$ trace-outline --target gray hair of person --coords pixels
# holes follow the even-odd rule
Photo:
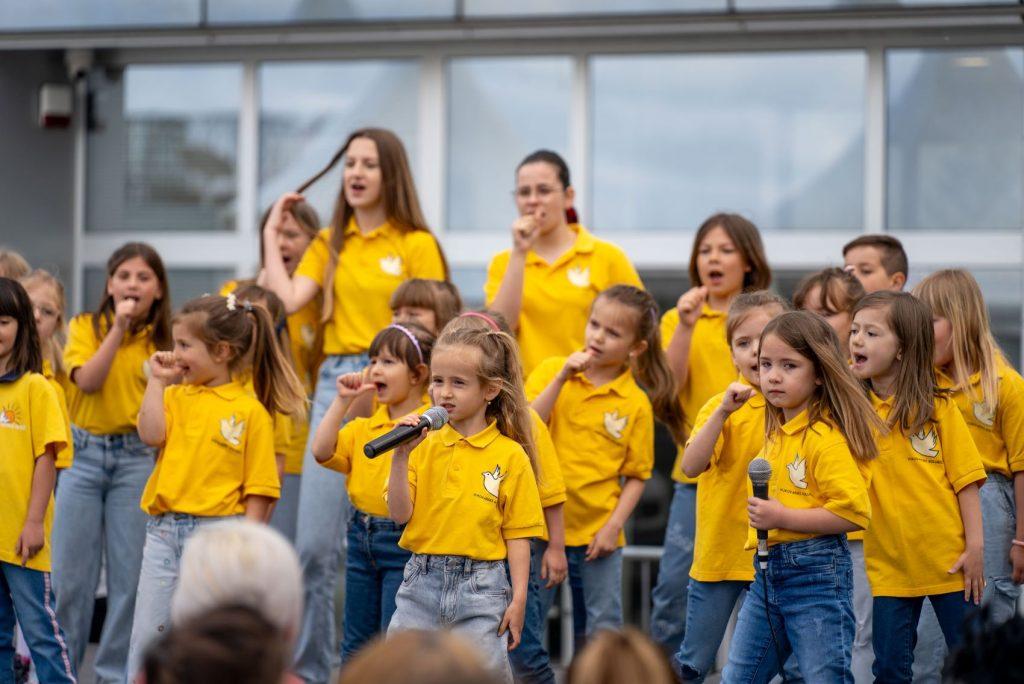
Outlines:
[[[285,537],[275,530],[263,524],[244,520],[232,520],[200,529],[186,543],[181,560],[178,586],[171,600],[171,624],[178,624],[208,610],[225,605],[239,605],[252,608],[281,630],[286,640],[293,641],[297,636],[301,619],[303,599],[302,576],[297,554]]]

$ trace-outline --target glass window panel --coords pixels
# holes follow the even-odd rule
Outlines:
[[[675,13],[715,11],[726,11],[728,7],[727,0],[591,0],[586,3],[581,3],[577,0],[519,0],[513,4],[505,0],[464,0],[464,13],[466,17],[483,16],[559,15],[608,14]]]
[[[208,22],[231,24],[276,23],[358,20],[443,18],[455,18],[455,0],[346,0],[342,2],[319,0],[208,0]]]
[[[177,311],[187,300],[206,294],[218,294],[222,284],[235,277],[235,268],[226,266],[222,268],[207,268],[199,269],[175,267],[167,269],[167,273],[171,299],[172,311]],[[105,289],[106,271],[102,266],[84,268],[83,306],[85,311],[93,311],[98,305]]]
[[[1020,230],[1024,223],[1024,52],[1021,48],[946,50],[895,50],[887,52],[887,176],[888,220],[890,229],[995,229]]]
[[[237,65],[170,65],[166,66],[130,66],[121,73],[109,73],[93,80],[94,126],[89,136],[87,230],[94,232],[121,231],[234,231],[236,212],[236,168],[242,68]]]
[[[0,29],[5,31],[131,27],[157,27],[198,25],[201,19],[200,0],[33,0],[29,2],[0,2]]]
[[[736,9],[740,11],[754,11],[770,9],[858,9],[868,7],[960,6],[981,5],[1016,4],[1016,0],[734,0]]]
[[[512,195],[516,165],[528,154],[540,148],[552,149],[565,157],[568,153],[572,62],[568,57],[533,57],[529,58],[483,58],[453,59],[449,65],[449,95],[447,213],[447,228],[454,231],[500,231],[507,228],[517,215]]]
[[[592,59],[593,182],[592,199],[595,226],[605,230],[674,230],[696,227],[714,211],[735,211],[747,215],[763,229],[832,229],[861,230],[863,218],[863,191],[865,57],[860,53],[800,53],[784,54],[606,56]]]
[[[413,60],[269,63],[260,67],[260,139],[259,212],[265,211],[281,193],[292,191],[322,168],[355,129],[368,126],[384,127],[394,131],[403,142],[412,166],[416,169],[419,83],[419,63]],[[323,224],[329,223],[341,181],[342,161],[331,172],[306,191],[306,196],[320,214]]]
[[[451,280],[459,290],[464,307],[466,310],[484,307],[484,285],[486,281],[486,267],[453,267],[451,271]]]

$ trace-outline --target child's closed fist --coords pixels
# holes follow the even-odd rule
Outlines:
[[[577,373],[585,371],[589,367],[593,360],[593,356],[588,351],[578,351],[570,355],[566,361],[561,372],[563,380]]]
[[[753,394],[753,388],[742,383],[733,382],[726,390],[723,396],[721,404],[722,409],[730,414],[740,408]]]
[[[151,377],[169,383],[174,383],[178,381],[180,376],[180,370],[175,359],[173,352],[160,351],[155,353],[150,357],[149,364]]]
[[[700,316],[704,304],[707,298],[707,287],[702,286],[692,288],[680,296],[676,306],[681,324],[687,327],[693,327]]]
[[[365,374],[360,372],[353,372],[339,375],[336,380],[336,388],[339,397],[354,397],[364,393],[375,389],[375,385],[366,381]]]

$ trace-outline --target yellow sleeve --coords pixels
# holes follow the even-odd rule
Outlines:
[[[165,424],[165,434],[162,446],[167,444],[167,436],[171,434],[175,423],[176,408],[178,403],[177,398],[180,394],[180,390],[183,389],[183,385],[174,385],[164,388],[163,401],[163,408]],[[158,453],[157,459],[161,457],[163,452],[162,448]]]
[[[500,489],[500,498],[499,502],[502,512],[502,536],[504,540],[543,536],[544,530],[544,518],[537,485],[527,458],[523,452],[522,458],[510,459],[510,463],[516,463],[502,482]]]
[[[1024,471],[1024,378],[1008,367],[1004,372],[1000,383],[998,400],[999,404],[998,415],[1003,440],[1006,446],[1010,470],[1014,473]]]
[[[325,273],[329,258],[329,251],[328,242],[331,228],[324,228],[307,248],[295,272],[295,276],[302,276],[314,281],[318,285],[322,287],[325,279]]]
[[[408,251],[409,277],[438,280],[445,280],[446,275],[440,247],[434,235],[426,230],[416,230],[407,234],[406,247]]]
[[[640,409],[635,414],[633,427],[629,432],[626,456],[619,471],[620,476],[645,480],[650,479],[654,464],[654,421],[653,412],[649,402],[645,397]]]
[[[356,446],[356,435],[360,425],[365,423],[365,418],[356,418],[342,427],[338,434],[335,451],[329,459],[320,465],[347,475],[351,470],[351,466]],[[359,444],[360,450],[363,445]]]
[[[864,478],[847,444],[843,441],[826,446],[814,455],[814,478],[820,495],[826,500],[823,508],[863,529],[867,528],[870,520],[870,503]]]
[[[73,464],[73,443],[71,431],[69,415],[65,392],[60,382],[55,378],[48,381],[54,390],[57,397],[59,406],[66,430],[65,435],[66,445],[57,451],[55,462],[55,467],[59,469],[65,469],[69,467]]]
[[[249,433],[246,441],[243,482],[243,498],[252,495],[257,495],[277,499],[280,495],[280,484],[274,452],[274,431],[269,413],[261,408],[249,412]]]
[[[92,316],[88,314],[83,314],[72,319],[69,324],[68,331],[68,339],[64,353],[64,362],[70,376],[73,370],[83,365],[96,353],[99,345],[91,325]]]
[[[986,478],[982,457],[975,444],[963,415],[951,400],[939,399],[936,403],[936,419],[939,442],[942,452],[942,458],[947,478],[957,493],[970,484],[983,482]]]
[[[525,383],[525,392],[528,401],[532,402],[551,382],[557,375],[565,363],[566,357],[551,357],[542,362],[530,374]]]
[[[486,282],[484,286],[485,300],[485,305],[490,306],[496,296],[507,269],[510,253],[506,250],[494,256],[491,260],[488,266]]]
[[[563,503],[567,500],[566,491],[556,450],[547,427],[538,414],[531,409],[531,420],[540,473],[538,479],[538,488],[542,507],[546,508],[552,506]]]
[[[60,410],[56,393],[52,385],[41,374],[32,374],[32,383],[29,387],[29,415],[31,435],[32,454],[35,459],[45,454],[49,445],[53,445],[55,454],[67,444],[68,438],[63,416]]]
[[[625,284],[634,286],[643,289],[644,286],[637,271],[623,250],[616,245],[609,244],[610,249],[609,252],[610,260],[609,275],[613,284]]]
[[[679,323],[679,319],[678,310],[673,307],[662,316],[660,326],[661,339],[663,349],[667,349],[672,340]]]
[[[694,437],[703,428],[719,405],[721,404],[724,393],[719,393],[708,400],[698,413],[692,429],[683,449],[689,447]],[[726,420],[723,430],[719,432],[713,450],[709,466],[717,464],[723,450],[725,438],[724,434],[729,421],[733,416],[729,416]]]
[[[274,414],[273,421],[274,443],[274,448],[275,454],[287,454],[292,438],[292,433],[291,416],[279,412]]]

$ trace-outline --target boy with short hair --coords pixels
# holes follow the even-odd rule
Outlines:
[[[867,293],[883,290],[901,291],[906,283],[908,272],[908,261],[906,253],[900,241],[889,235],[871,234],[861,236],[847,243],[843,248],[844,268],[855,276],[861,283]]]

